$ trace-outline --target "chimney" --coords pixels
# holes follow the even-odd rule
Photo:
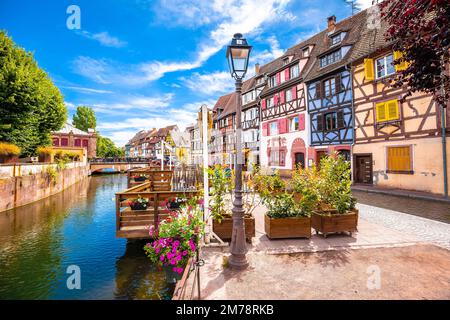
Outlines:
[[[258,75],[260,72],[260,65],[261,64],[257,63],[255,65],[255,75]]]
[[[336,23],[336,17],[337,16],[333,15],[327,18],[328,26],[328,32],[330,32],[334,31]]]

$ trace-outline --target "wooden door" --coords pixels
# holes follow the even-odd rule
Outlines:
[[[293,168],[297,168],[299,165],[301,168],[305,168],[305,157],[304,153],[295,153],[295,167]]]
[[[372,184],[373,183],[372,172],[372,155],[355,155],[355,164],[354,162],[355,170],[355,182],[358,183]]]

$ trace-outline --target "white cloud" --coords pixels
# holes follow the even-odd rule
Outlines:
[[[180,78],[184,85],[194,92],[208,95],[212,95],[231,91],[234,87],[234,83],[229,73],[227,72],[216,72],[204,74],[200,74],[195,72],[188,78]]]
[[[108,114],[123,115],[125,114],[128,115],[130,110],[141,112],[153,112],[156,110],[166,109],[170,105],[173,98],[173,93],[167,93],[160,96],[151,97],[143,96],[126,96],[118,98],[118,102],[110,103],[103,102],[91,104],[96,112]]]
[[[127,45],[127,42],[121,40],[116,37],[112,36],[107,32],[92,33],[87,31],[83,31],[79,32],[79,34],[86,38],[97,41],[103,46],[119,48],[123,47]]]
[[[372,6],[372,1],[374,0],[356,0],[356,6],[359,8],[363,10],[364,9],[368,8]]]
[[[197,69],[212,56],[218,52],[229,43],[233,35],[238,32],[248,36],[254,33],[261,32],[261,26],[278,19],[285,19],[277,14],[283,11],[286,5],[291,0],[217,0],[199,7],[198,1],[188,0],[177,0],[178,5],[172,5],[172,1],[166,1],[160,1],[159,5],[165,15],[175,17],[181,21],[196,19],[206,20],[202,23],[211,23],[205,17],[214,17],[215,26],[209,33],[209,39],[205,39],[197,48],[198,54],[192,61],[152,61],[136,65],[121,66],[117,67],[117,63],[107,63],[104,59],[98,60],[87,57],[78,57],[75,61],[75,72],[99,83],[106,83],[110,82],[138,86],[160,79],[167,73]],[[201,8],[201,13],[193,14],[192,9],[196,12]],[[190,9],[182,10],[183,6]]]
[[[60,88],[63,88],[79,92],[85,93],[89,93],[106,94],[110,94],[114,92],[107,90],[102,90],[90,88],[81,87],[71,86],[60,86]]]

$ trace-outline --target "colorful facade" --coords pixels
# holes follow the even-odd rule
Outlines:
[[[443,169],[442,155],[441,112],[439,107],[431,95],[424,93],[416,93],[410,96],[406,96],[407,91],[403,88],[395,88],[389,84],[394,75],[408,66],[404,64],[396,65],[391,64],[401,53],[393,52],[390,44],[385,42],[382,36],[386,28],[382,23],[382,30],[376,33],[371,30],[365,30],[353,58],[353,79],[355,126],[355,143],[353,147],[353,178],[354,182],[374,185],[389,188],[396,188],[429,192],[443,195]],[[450,136],[450,116],[447,111],[447,136]],[[447,137],[447,153],[450,154],[449,137]]]
[[[66,149],[75,148],[77,149],[82,148],[86,150],[86,154],[88,158],[92,158],[96,157],[97,147],[97,136],[94,130],[90,128],[88,132],[77,129],[73,125],[69,123],[65,123],[65,125],[59,130],[51,133],[53,147]]]

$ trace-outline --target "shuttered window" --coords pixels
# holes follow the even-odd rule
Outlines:
[[[411,146],[403,146],[399,147],[387,147],[387,172],[406,173],[413,173],[412,162],[412,157]]]
[[[408,68],[409,64],[407,61],[403,61],[399,64],[396,64],[395,67],[395,71],[399,72],[400,71],[406,70]],[[399,60],[399,59],[403,58],[404,54],[402,52],[398,51],[394,51],[394,57],[395,61]]]
[[[373,59],[364,59],[365,76],[366,80],[374,80],[374,66]]]
[[[388,121],[399,120],[400,116],[399,115],[399,107],[398,100],[394,99],[395,100],[392,100],[376,103],[376,118],[377,122],[384,122]]]

